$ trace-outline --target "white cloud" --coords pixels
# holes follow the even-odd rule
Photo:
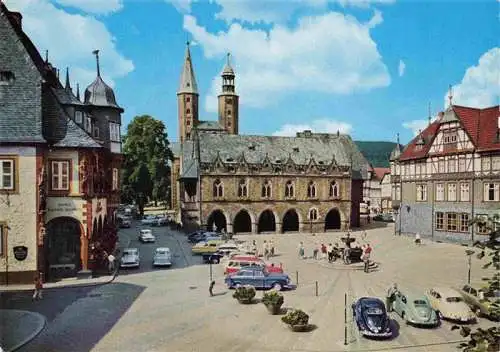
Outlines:
[[[402,124],[404,128],[410,129],[413,133],[415,137],[416,136],[429,125],[429,120],[427,119],[416,119],[418,120],[414,120],[407,122],[405,122]],[[437,119],[437,115],[431,118],[431,122],[435,121]]]
[[[49,50],[49,61],[61,70],[62,78],[66,66],[70,66],[70,76],[72,87],[76,87],[78,81],[83,89],[92,82],[96,75],[95,60],[91,52],[95,49],[100,49],[101,74],[108,84],[113,85],[114,79],[122,77],[134,70],[133,62],[120,54],[116,47],[116,40],[108,30],[103,23],[91,16],[84,16],[77,14],[70,14],[61,9],[57,8],[47,0],[12,0],[8,2],[9,9],[22,12],[23,16],[23,29],[30,37],[43,55],[46,49]]]
[[[335,94],[347,94],[390,85],[390,76],[374,41],[370,35],[370,24],[361,23],[353,17],[334,12],[323,15],[300,18],[297,28],[289,29],[280,25],[275,26],[267,32],[259,29],[248,29],[237,23],[231,24],[226,32],[211,33],[198,24],[195,17],[188,15],[184,16],[184,27],[201,46],[207,59],[220,58],[222,69],[223,58],[228,51],[233,54],[236,77],[237,90],[241,97],[241,104],[254,107],[263,107],[274,103],[292,91],[302,91]],[[216,101],[221,79],[217,76],[213,79],[211,91],[206,100],[206,109],[211,112],[216,111]]]
[[[56,0],[54,1],[63,6],[71,7],[76,8],[88,13],[101,14],[107,14],[121,10],[123,8],[123,4],[122,0]]]
[[[310,124],[286,124],[282,126],[279,130],[273,133],[273,136],[295,136],[297,132],[301,132],[305,130],[310,130],[317,133],[337,133],[337,131],[344,134],[349,134],[352,130],[352,126],[348,123],[325,118],[313,120]]]
[[[398,66],[398,71],[399,77],[402,77],[404,75],[406,67],[406,65],[403,60],[400,60]]]
[[[454,86],[452,90],[453,94],[453,104],[481,108],[493,106],[499,104],[500,92],[500,47],[495,47],[483,54],[480,58],[478,64],[467,69],[461,83]],[[449,104],[448,91],[444,99],[446,108]]]

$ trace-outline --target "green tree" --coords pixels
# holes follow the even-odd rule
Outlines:
[[[170,170],[169,163],[173,158],[169,145],[168,137],[165,126],[162,121],[156,119],[148,115],[136,116],[128,126],[126,135],[123,139],[124,143],[124,161],[122,189],[122,201],[133,199],[137,204],[142,215],[144,206],[149,199],[155,202],[168,200],[170,184]]]
[[[474,242],[474,246],[481,251],[477,254],[477,259],[486,259],[486,263],[483,265],[483,269],[493,268],[495,271],[491,277],[482,277],[485,284],[482,289],[485,294],[484,299],[492,303],[490,315],[497,318],[500,317],[500,298],[497,296],[500,290],[500,216],[498,214],[487,218],[478,217],[472,221],[471,225],[477,225],[486,228],[489,233],[487,240]],[[460,330],[460,334],[464,337],[469,337],[468,341],[459,345],[464,352],[496,352],[500,350],[500,327],[496,326],[488,329],[477,328],[474,332],[468,327],[453,326],[451,330]]]

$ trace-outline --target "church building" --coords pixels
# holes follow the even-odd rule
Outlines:
[[[174,160],[172,170],[172,206],[177,211],[178,219],[186,230],[202,228],[237,233],[282,233],[295,231],[308,232],[321,232],[333,230],[346,230],[360,225],[360,204],[363,200],[363,181],[368,179],[369,164],[348,135],[337,133],[314,133],[308,130],[298,133],[293,137],[286,137],[239,134],[239,98],[236,87],[236,75],[231,65],[229,53],[221,75],[221,91],[218,97],[218,121],[202,121],[199,117],[199,95],[188,42],[177,95],[178,103],[179,142],[173,144]]]

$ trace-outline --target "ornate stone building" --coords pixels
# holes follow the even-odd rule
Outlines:
[[[445,240],[463,243],[470,243],[481,238],[486,232],[486,227],[478,225],[470,226],[471,219],[500,213],[500,120],[499,105],[482,109],[452,105],[450,96],[450,105],[444,113],[440,113],[438,119],[430,124],[403,149],[396,148],[391,156],[391,173],[393,206],[399,211],[396,220],[396,228],[399,233],[414,234],[418,232],[423,236],[436,240]]]
[[[198,117],[198,91],[188,45],[186,52],[178,95],[179,117],[179,138],[181,142],[173,145],[174,159],[172,170],[172,205],[178,212],[179,219],[186,229],[203,228],[224,230],[236,233],[281,233],[291,231],[322,232],[329,230],[347,229],[351,226],[359,226],[359,207],[363,194],[363,180],[367,178],[369,165],[349,136],[338,134],[321,134],[304,131],[292,137],[238,135],[239,110],[235,84],[235,73],[228,60],[222,72],[222,88],[219,97],[219,121],[200,121]]]
[[[23,30],[21,13],[10,12],[0,1],[0,281],[4,283],[31,283],[35,272],[42,272],[45,280],[59,276],[89,275],[95,264],[98,255],[104,250],[111,251],[116,243],[116,231],[114,225],[114,213],[119,204],[119,182],[118,178],[121,161],[120,129],[122,108],[117,105],[114,92],[101,78],[97,50],[97,76],[85,91],[83,103],[80,99],[78,86],[75,96],[70,85],[69,74],[67,70],[65,86],[60,82],[58,70],[49,63],[47,55],[44,60]]]

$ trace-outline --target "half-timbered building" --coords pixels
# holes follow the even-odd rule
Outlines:
[[[396,223],[397,232],[405,234],[413,234],[418,233],[436,240],[445,240],[466,243],[476,240],[487,232],[486,227],[479,224],[472,226],[469,221],[478,217],[486,217],[500,212],[500,122],[499,105],[483,109],[452,105],[450,96],[450,106],[422,131],[402,150],[398,148],[391,154],[391,172],[393,204],[399,214]]]

